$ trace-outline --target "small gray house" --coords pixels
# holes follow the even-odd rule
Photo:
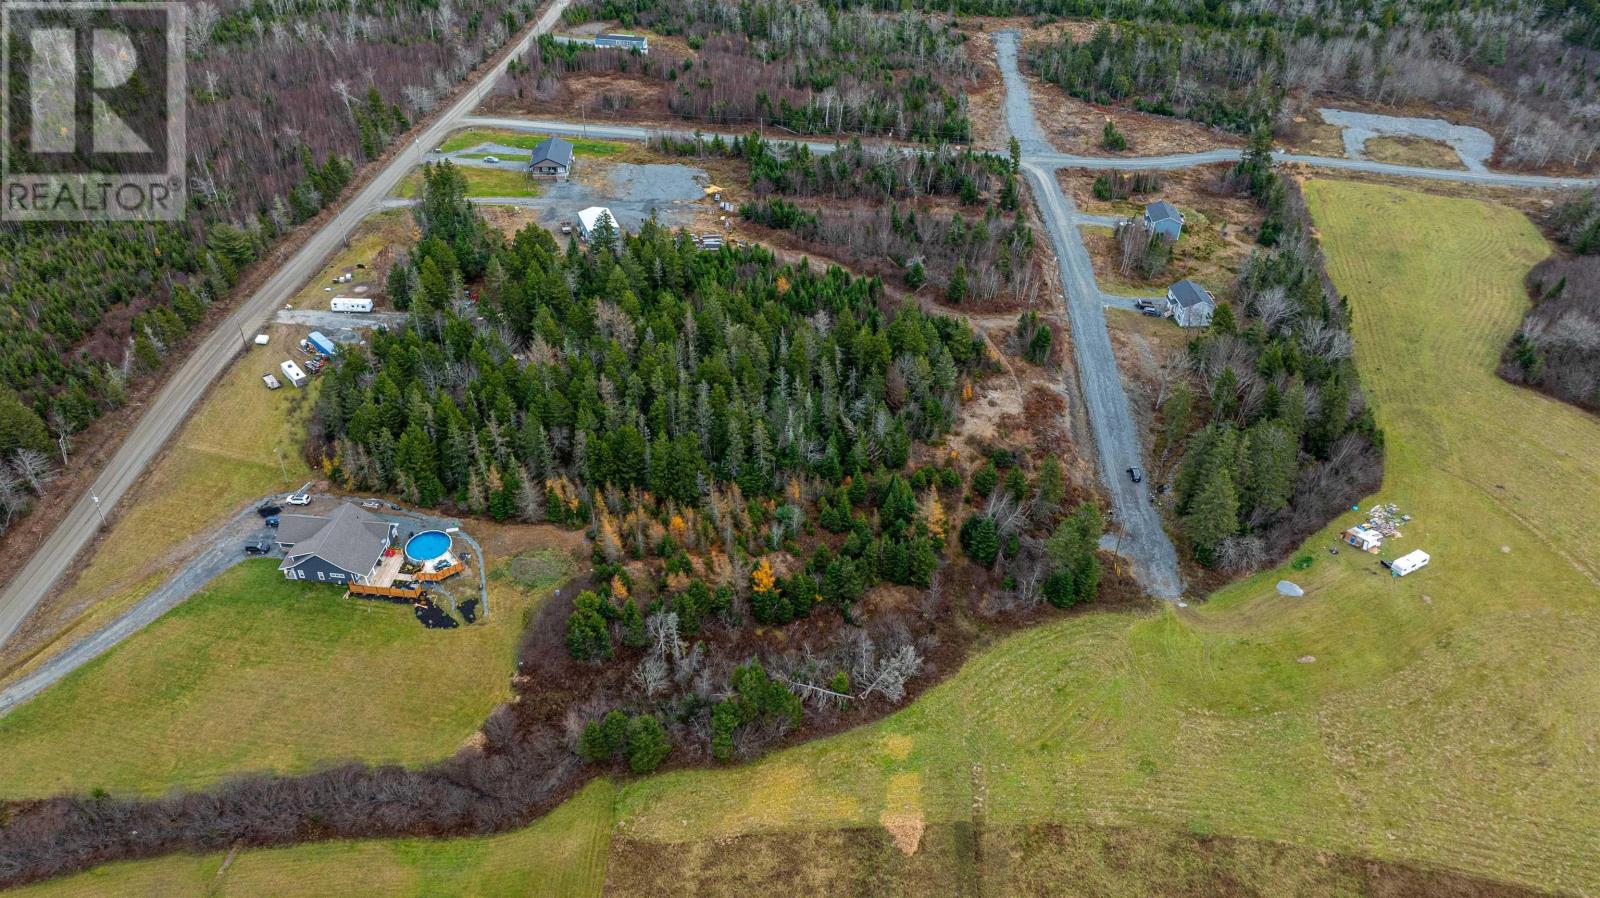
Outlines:
[[[536,177],[552,178],[556,180],[567,180],[574,160],[574,147],[570,142],[558,137],[552,137],[540,142],[534,147],[529,165],[529,173]]]
[[[1185,216],[1175,206],[1164,200],[1147,205],[1143,215],[1143,219],[1146,229],[1152,233],[1166,238],[1175,242],[1180,239]]]
[[[344,585],[367,583],[376,571],[397,534],[399,525],[372,516],[353,505],[341,505],[339,509],[327,516],[290,514],[282,514],[276,539],[285,556],[279,570],[290,580],[313,580]]]
[[[1167,292],[1166,312],[1180,325],[1186,327],[1201,327],[1209,325],[1216,306],[1215,300],[1205,288],[1186,278],[1172,285]]]
[[[638,51],[642,55],[648,55],[648,37],[634,35],[620,34],[600,34],[594,40],[594,46],[598,49],[606,48]]]

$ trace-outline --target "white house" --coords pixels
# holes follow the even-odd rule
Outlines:
[[[1169,289],[1167,295],[1167,314],[1173,318],[1175,322],[1184,327],[1202,327],[1209,324],[1216,307],[1215,300],[1207,290],[1193,281],[1186,279],[1173,284]]]
[[[586,208],[578,213],[579,236],[586,241],[590,240],[592,233],[598,226],[602,219],[609,220],[613,229],[620,233],[620,227],[609,209],[599,206]]]

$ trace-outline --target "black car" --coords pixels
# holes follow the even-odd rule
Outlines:
[[[270,541],[263,539],[247,542],[244,546],[244,550],[247,555],[257,556],[269,554],[272,550],[272,545]]]
[[[1164,317],[1160,310],[1152,306],[1140,307],[1141,314],[1142,314],[1148,317]]]
[[[1134,466],[1127,469],[1128,472],[1133,482],[1137,484],[1142,482],[1144,476],[1141,468],[1137,466]]]
[[[269,518],[277,515],[282,512],[282,507],[278,505],[268,504],[257,507],[257,513],[263,518]]]

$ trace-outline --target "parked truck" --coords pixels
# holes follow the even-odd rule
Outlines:
[[[319,331],[313,331],[308,336],[308,340],[316,351],[325,356],[331,357],[337,353],[337,349],[334,343]]]
[[[280,364],[280,369],[290,384],[298,388],[303,386],[306,382],[308,378],[304,371],[292,360],[286,360]]]
[[[373,299],[360,297],[337,296],[332,299],[330,309],[335,312],[366,313],[373,311]]]

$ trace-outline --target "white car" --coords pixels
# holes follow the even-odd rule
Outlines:
[[[309,494],[304,492],[298,492],[289,495],[285,498],[285,502],[290,505],[299,506],[309,505],[311,498]]]
[[[500,160],[494,155],[484,156],[483,161],[485,164],[494,165],[498,164]]]

